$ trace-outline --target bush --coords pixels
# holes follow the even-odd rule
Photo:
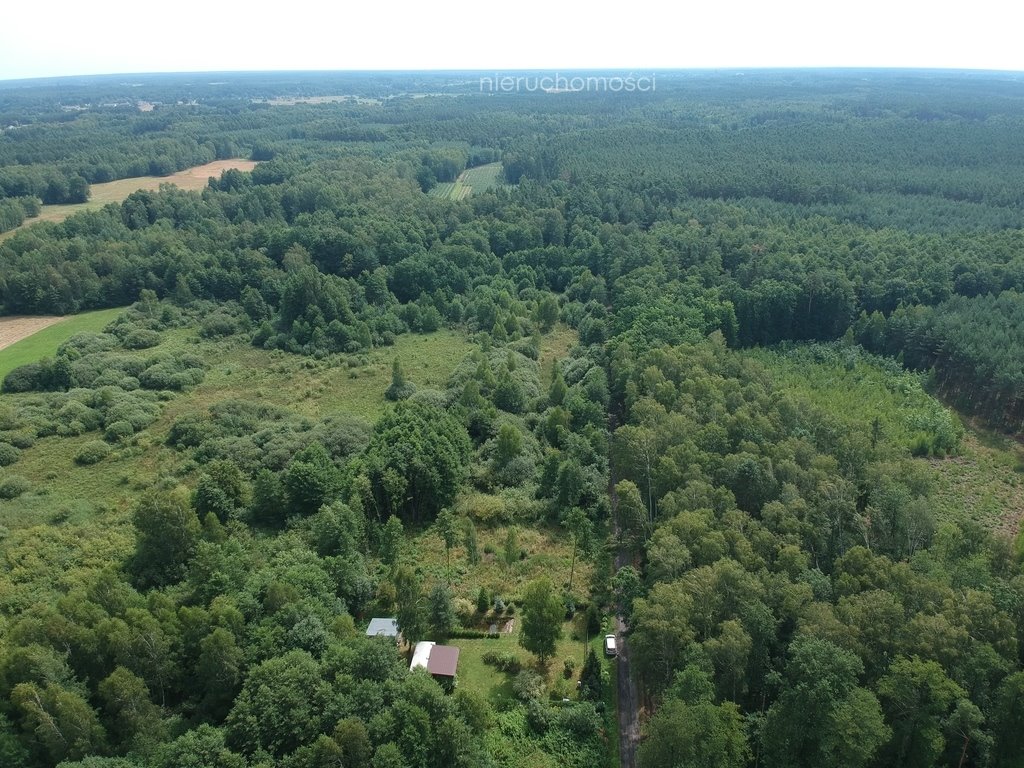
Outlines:
[[[74,459],[77,464],[82,465],[93,465],[103,460],[110,452],[110,447],[104,442],[98,440],[94,440],[85,444],[76,454]]]
[[[120,420],[111,423],[106,428],[104,435],[105,439],[111,442],[115,442],[126,439],[132,436],[135,430],[130,422],[124,420]]]
[[[32,432],[24,431],[11,431],[0,434],[0,441],[9,443],[15,447],[21,449],[31,448],[35,442],[36,436]]]
[[[582,742],[594,738],[598,733],[602,726],[601,718],[593,704],[586,702],[581,702],[573,706],[563,709],[559,714],[558,718],[560,727],[572,734],[578,741]]]
[[[540,700],[544,698],[545,692],[545,686],[544,679],[537,673],[532,670],[527,669],[523,669],[516,674],[512,684],[513,691],[516,697],[522,701]]]
[[[44,389],[44,384],[46,377],[46,370],[41,363],[30,363],[18,367],[8,373],[3,382],[2,390],[9,393],[28,392]]]
[[[539,735],[546,733],[550,726],[551,718],[551,710],[546,704],[536,699],[532,699],[527,702],[527,710],[526,719],[528,727],[535,733]]]
[[[201,383],[204,377],[204,370],[202,361],[193,356],[186,355],[179,357],[162,357],[151,360],[149,366],[139,374],[138,378],[141,386],[147,389],[162,390],[178,390]]]
[[[31,484],[28,480],[23,477],[15,475],[11,475],[0,480],[0,499],[11,500],[30,490]]]
[[[66,357],[71,360],[77,359],[86,355],[109,351],[116,346],[117,338],[110,334],[102,333],[81,332],[73,336],[58,347],[56,355]]]
[[[466,628],[456,628],[449,631],[448,638],[471,639],[486,639],[490,637],[486,631]]]
[[[217,312],[206,317],[201,324],[199,334],[204,338],[211,338],[219,336],[230,336],[237,332],[239,328],[238,320],[234,317],[224,312]]]
[[[139,329],[132,332],[125,336],[122,343],[125,348],[134,350],[151,348],[159,345],[161,338],[160,334],[156,331],[147,329]]]
[[[456,598],[454,601],[455,611],[459,621],[464,626],[472,623],[475,617],[475,608],[474,603],[464,598]]]
[[[108,406],[104,416],[105,424],[109,426],[116,422],[127,422],[134,432],[140,431],[153,422],[159,414],[159,406],[139,395],[111,393],[112,400]]]
[[[20,455],[20,450],[9,443],[3,442],[5,443],[0,443],[0,466],[8,466],[16,462]]]
[[[507,674],[516,675],[522,670],[522,661],[512,652],[487,651],[481,656],[484,663],[494,667],[499,671]]]

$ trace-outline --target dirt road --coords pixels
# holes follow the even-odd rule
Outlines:
[[[616,616],[616,636],[617,659],[616,664],[618,699],[618,708],[617,715],[619,727],[620,768],[636,768],[636,751],[639,740],[639,701],[635,680],[631,672],[629,647],[625,635],[628,627],[621,613]],[[621,539],[617,511],[617,496],[615,492],[615,475],[612,471],[609,491],[615,525],[615,536],[617,541]],[[626,548],[620,545],[616,551],[615,560],[616,571],[621,568],[633,564],[630,555]]]

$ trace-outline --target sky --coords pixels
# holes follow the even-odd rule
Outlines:
[[[364,69],[607,69],[801,67],[904,67],[1024,70],[1024,4],[1017,0],[973,0],[969,2],[902,0],[664,0],[658,3],[641,0],[609,5],[532,0],[510,3],[457,0],[439,3],[364,0],[324,3],[300,0],[272,3],[232,0],[179,0],[157,3],[122,0],[49,0],[43,5],[13,1],[4,8],[0,30],[0,79],[67,75],[184,71]]]

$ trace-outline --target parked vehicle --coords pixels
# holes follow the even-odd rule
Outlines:
[[[615,657],[617,654],[616,635],[612,634],[605,635],[604,646],[604,652],[607,657]]]

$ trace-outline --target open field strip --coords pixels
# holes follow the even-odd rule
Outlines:
[[[35,223],[47,221],[58,223],[80,211],[98,209],[109,203],[120,203],[134,192],[142,190],[156,191],[162,184],[169,183],[187,191],[195,191],[205,188],[210,177],[219,177],[223,171],[232,169],[249,172],[257,165],[253,160],[239,159],[220,160],[183,170],[167,176],[147,176],[127,178],[104,183],[90,185],[90,198],[88,202],[73,204],[43,205],[39,216],[28,219],[19,227],[0,234],[0,242],[16,232]]]
[[[60,317],[38,317],[16,316],[0,318],[0,380],[15,368],[53,355],[63,342],[80,332],[99,332],[123,310],[119,307]]]

